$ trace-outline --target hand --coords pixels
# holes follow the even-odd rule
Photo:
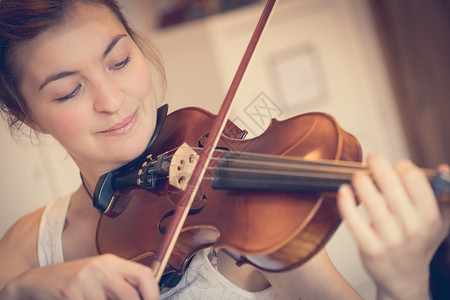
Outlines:
[[[365,173],[356,173],[352,181],[355,192],[360,202],[366,211],[371,224],[367,224],[356,208],[355,196],[349,186],[341,186],[338,195],[338,204],[341,215],[359,246],[363,263],[377,285],[379,298],[388,299],[428,299],[429,263],[437,248],[448,232],[449,223],[443,220],[433,192],[427,180],[421,171],[409,161],[405,160],[399,161],[393,168],[382,156],[375,155],[368,157],[368,166],[373,175],[373,180]]]
[[[11,299],[113,299],[143,299],[148,300],[155,299],[159,299],[159,289],[156,283],[152,269],[140,264],[122,259],[110,254],[99,256],[30,270],[21,275],[10,282],[3,291],[6,295],[0,294],[0,298]]]

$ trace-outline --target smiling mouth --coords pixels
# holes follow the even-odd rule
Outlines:
[[[122,121],[116,124],[112,127],[106,130],[102,131],[98,132],[104,135],[113,136],[124,135],[130,132],[136,123],[138,118],[138,109],[136,109],[136,111]]]

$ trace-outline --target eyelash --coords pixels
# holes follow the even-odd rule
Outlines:
[[[75,97],[78,93],[81,87],[81,84],[78,84],[77,86],[72,92],[65,96],[60,98],[58,98],[55,100],[62,102],[66,101]]]
[[[131,56],[127,56],[127,58],[121,62],[118,63],[113,66],[113,69],[121,69],[127,66],[131,59]]]
[[[65,96],[60,98],[55,99],[60,102],[63,102],[73,98],[77,95],[81,87],[81,84],[78,84],[77,86],[72,92]],[[131,59],[131,56],[129,56],[124,60],[116,64],[114,64],[113,69],[115,69],[116,70],[125,68],[127,66]]]

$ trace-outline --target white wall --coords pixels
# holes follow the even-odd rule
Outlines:
[[[262,92],[277,105],[277,118],[282,119],[308,111],[317,110],[327,112],[335,116],[340,124],[360,140],[365,153],[376,151],[384,153],[392,160],[408,156],[381,56],[372,21],[364,0],[281,0],[237,97],[238,101],[230,118],[256,135],[263,130],[249,114],[252,103]],[[151,12],[145,14],[149,1],[124,1],[127,10],[140,30],[149,34],[162,52],[166,63],[169,85],[166,99],[172,110],[184,106],[200,106],[216,112],[227,90],[261,10],[262,5],[255,5],[222,15],[159,31],[151,28],[153,23]],[[20,216],[35,209],[50,200],[69,192],[80,184],[77,169],[64,152],[53,142],[45,139],[41,147],[21,146],[12,141],[5,125],[0,127],[0,169],[2,173],[0,183],[2,194],[0,201],[0,236]],[[334,263],[355,288],[367,299],[374,299],[373,286],[361,265],[356,248],[345,227],[341,226],[327,247]],[[295,77],[303,84],[301,88],[289,81]],[[277,76],[275,68],[284,68],[285,72]]]
[[[0,168],[1,172],[0,189],[2,193],[0,200],[0,236],[2,236],[11,225],[19,218],[25,214],[31,212],[44,205],[50,200],[66,194],[74,190],[81,182],[77,168],[71,159],[53,139],[43,136],[39,142],[35,140],[31,141],[29,137],[23,136],[20,142],[12,139],[6,124],[2,123],[0,127]]]

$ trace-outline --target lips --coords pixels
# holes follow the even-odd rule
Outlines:
[[[122,121],[107,129],[108,130],[101,131],[98,133],[102,134],[112,136],[124,135],[130,132],[136,123],[138,118],[138,109],[136,109],[136,111]]]

